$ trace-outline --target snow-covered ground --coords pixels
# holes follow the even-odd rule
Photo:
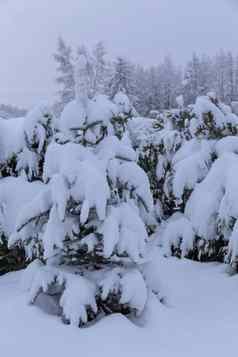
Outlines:
[[[0,278],[0,346],[1,356],[12,357],[17,355],[23,357],[55,356],[59,357],[69,355],[75,356],[80,355],[87,357],[101,356],[146,357],[160,356],[167,357],[179,356],[184,357],[236,355],[237,347],[238,315],[237,303],[238,291],[238,276],[228,276],[225,271],[226,267],[220,264],[204,264],[173,258],[166,259],[155,253],[153,264],[153,272],[158,274],[159,283],[167,298],[165,306],[153,300],[143,319],[144,327],[136,326],[124,317],[120,315],[109,316],[90,328],[79,329],[71,326],[63,325],[58,318],[47,315],[37,308],[26,304],[26,297],[20,287],[21,272],[8,274]]]

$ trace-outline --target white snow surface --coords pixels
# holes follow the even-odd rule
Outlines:
[[[232,152],[236,154],[238,154],[238,137],[236,136],[228,136],[226,137],[221,139],[216,143],[215,148],[216,155],[219,157],[228,152]]]
[[[18,284],[21,279],[22,272],[10,273],[0,278],[0,330],[1,334],[0,347],[2,355],[9,357],[19,356],[30,357],[34,349],[34,357],[53,356],[62,357],[68,355],[76,356],[79,352],[88,357],[100,356],[129,357],[133,356],[140,357],[174,357],[201,357],[236,355],[237,345],[238,313],[237,307],[238,279],[237,275],[230,277],[226,274],[224,265],[215,263],[204,264],[173,258],[165,259],[155,250],[153,260],[149,265],[147,271],[154,286],[159,285],[165,298],[165,305],[160,304],[155,297],[151,297],[149,306],[141,319],[134,324],[124,317],[118,314],[107,317],[89,328],[79,329],[71,325],[63,325],[58,317],[48,315],[35,306],[28,306],[25,293]]]

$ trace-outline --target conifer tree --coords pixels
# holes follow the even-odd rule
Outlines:
[[[16,247],[9,249],[8,244],[9,238],[13,231],[16,217],[25,204],[37,194],[41,188],[41,184],[42,178],[45,153],[53,135],[53,116],[49,107],[45,105],[41,105],[28,112],[26,117],[7,120],[0,120],[1,133],[2,137],[1,144],[1,167],[0,171],[1,175],[0,198],[0,274],[13,270],[16,270],[24,267],[26,263],[24,250],[20,247]],[[35,183],[31,184],[32,180]]]
[[[92,99],[88,98],[87,60],[81,55],[77,65],[77,71],[81,73],[76,82],[76,99],[66,106],[61,116],[61,140],[50,144],[46,153],[44,169],[44,178],[47,183],[45,190],[22,211],[18,219],[16,232],[11,236],[11,244],[23,244],[30,257],[38,258],[28,268],[26,274],[31,302],[35,302],[40,294],[53,295],[58,302],[63,320],[66,322],[81,326],[100,315],[118,312],[125,314],[140,314],[144,310],[148,297],[148,289],[142,273],[142,265],[146,257],[146,244],[148,236],[143,216],[152,210],[153,202],[146,173],[136,164],[136,154],[129,144],[117,137],[111,119],[121,112],[117,105],[108,100],[107,96],[99,95]]]
[[[71,47],[67,45],[63,39],[59,36],[58,42],[58,46],[57,51],[54,55],[54,58],[57,63],[57,69],[58,75],[56,80],[60,88],[58,91],[58,101],[55,106],[55,110],[57,115],[59,115],[66,104],[73,100],[75,96],[74,87],[75,89],[74,76],[74,68]]]
[[[120,92],[121,91],[125,91],[129,97],[129,98],[133,100],[134,99],[135,91],[134,66],[126,59],[122,57],[118,57],[115,62],[114,67],[114,74],[111,80],[110,91],[111,89],[111,97],[114,97],[116,93]]]
[[[110,66],[107,60],[106,61],[106,56],[107,52],[103,43],[104,42],[98,42],[93,50],[94,73],[94,77],[93,90],[94,95],[99,94],[109,94],[110,69]]]
[[[186,256],[198,260],[207,261],[211,260],[231,262],[233,266],[237,268],[236,229],[237,216],[235,199],[236,185],[234,178],[237,167],[237,143],[238,117],[232,113],[230,108],[219,101],[215,93],[208,93],[207,96],[198,97],[195,105],[192,109],[189,130],[191,137],[186,140],[173,158],[172,167],[172,187],[173,193],[177,200],[182,199],[184,203],[178,212],[169,217],[163,234],[164,246],[166,254],[175,254],[179,256]]]

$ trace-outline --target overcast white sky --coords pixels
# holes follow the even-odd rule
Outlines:
[[[134,61],[147,65],[157,63],[165,54],[171,54],[177,62],[183,64],[191,55],[193,51],[212,54],[221,48],[238,52],[238,0],[72,0],[0,0],[0,102],[11,103],[24,106],[30,106],[48,97],[52,97],[55,89],[54,84],[55,69],[52,54],[55,49],[58,35],[62,35],[67,41],[73,45],[84,43],[91,46],[100,40],[104,41],[111,55],[123,55]]]

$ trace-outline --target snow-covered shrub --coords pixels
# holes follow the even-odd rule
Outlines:
[[[219,155],[216,148],[221,152],[223,149],[219,149],[220,145],[227,148],[227,143],[223,144],[219,144],[227,140],[228,136],[236,135],[238,126],[238,118],[232,113],[228,107],[218,101],[218,100],[213,93],[209,93],[207,96],[199,97],[198,98],[190,113],[189,125],[186,130],[188,130],[189,134],[183,144],[174,157],[172,161],[173,180],[173,194],[179,201],[185,194],[184,207],[190,194],[196,184],[200,182],[205,178],[209,171],[213,162]],[[229,142],[233,139],[228,139]],[[187,191],[189,194],[185,195]]]
[[[0,148],[0,172],[2,177],[13,176],[17,176],[24,171],[29,180],[37,179],[41,178],[45,151],[52,137],[52,115],[50,109],[45,105],[40,105],[29,112],[25,117],[5,120],[0,118],[0,129],[1,133]]]
[[[153,199],[151,194],[147,175],[136,163],[137,156],[127,140],[118,138],[114,123],[117,105],[104,96],[89,99],[82,77],[76,87],[77,99],[66,106],[61,115],[60,131],[48,147],[45,156],[44,171],[45,189],[22,209],[18,217],[15,231],[11,237],[10,244],[23,244],[29,257],[36,257],[43,262],[32,269],[28,268],[32,277],[25,278],[30,282],[27,287],[30,292],[30,301],[34,302],[38,295],[43,293],[57,296],[63,320],[76,325],[82,325],[103,314],[118,312],[126,314],[141,314],[146,304],[148,292],[140,267],[145,261],[147,254],[146,244],[148,240],[146,225],[146,216],[153,210]],[[80,61],[79,66],[84,66],[84,61]]]
[[[237,168],[238,139],[237,135],[238,117],[231,112],[230,108],[220,103],[213,93],[209,93],[207,96],[199,97],[192,109],[193,114],[189,125],[190,139],[185,140],[172,159],[172,186],[173,194],[177,201],[183,201],[180,211],[183,215],[182,220],[168,220],[163,238],[166,250],[179,256],[184,255],[184,244],[187,245],[187,239],[181,232],[181,222],[184,221],[184,229],[188,231],[192,227],[193,234],[190,234],[191,240],[189,245],[191,249],[185,251],[185,255],[199,260],[223,260],[228,250],[226,259],[237,265],[237,257],[235,238],[235,225],[237,218],[235,203],[236,192],[235,179]]]
[[[193,109],[195,115],[191,123],[190,129],[192,134],[200,138],[213,139],[217,140],[228,135],[238,135],[238,119],[236,115],[232,111],[230,107],[220,102],[214,93],[208,93],[207,96],[198,97],[196,101],[195,105]]]
[[[45,106],[39,106],[27,114],[26,117],[5,120],[0,118],[0,177],[0,205],[1,209],[0,216],[0,272],[2,273],[22,267],[25,263],[24,256],[24,251],[21,249],[8,249],[8,239],[12,232],[17,215],[27,201],[32,199],[38,184],[31,186],[26,180],[41,179],[42,175],[43,164],[46,148],[52,136],[51,123],[51,115],[49,109]],[[25,173],[26,181],[19,177],[23,171]]]
[[[26,204],[34,198],[37,194],[43,190],[44,186],[41,182],[30,183],[21,177],[16,178],[14,177],[7,177],[0,180],[0,274],[23,267],[25,263],[25,253],[21,246],[10,249],[8,247],[8,242],[9,238],[14,231],[16,222],[16,217]]]
[[[229,254],[231,262],[236,262],[237,256],[235,233],[235,224],[238,217],[237,192],[236,173],[238,169],[238,158],[236,154],[231,153],[227,153],[216,160],[204,181],[196,186],[187,204],[185,211],[186,216],[188,217],[195,231],[197,236],[203,240],[206,246],[206,242],[212,243],[207,245],[207,247],[214,246],[215,252],[210,250],[207,255],[216,255],[219,257],[225,254],[224,248],[229,241]]]

